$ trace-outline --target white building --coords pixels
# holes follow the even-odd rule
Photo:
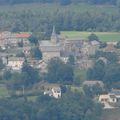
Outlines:
[[[17,71],[21,70],[22,67],[24,62],[24,58],[11,57],[13,58],[8,58],[8,60],[7,67],[11,68],[13,70],[19,70]]]
[[[61,97],[61,88],[59,87],[53,87],[53,88],[47,91],[44,91],[44,95],[48,95],[57,99]]]
[[[99,102],[104,104],[107,103],[116,103],[117,101],[117,99],[115,95],[113,94],[102,94],[104,95],[100,95],[99,98]]]

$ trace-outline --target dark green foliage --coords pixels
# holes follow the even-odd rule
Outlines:
[[[116,53],[112,52],[108,52],[96,51],[95,58],[98,59],[100,57],[105,57],[108,61],[109,64],[117,63],[118,59],[118,55]]]
[[[18,47],[23,47],[24,43],[23,45],[23,41],[19,41],[21,42],[18,42]]]
[[[30,43],[37,45],[38,43],[38,38],[33,35],[32,34],[29,38]]]
[[[70,4],[71,2],[74,3],[81,3],[82,2],[94,4],[107,4],[105,3],[113,4],[117,4],[118,6],[118,0],[0,0],[0,4],[12,4],[10,5],[14,4],[27,3],[31,3],[35,2],[40,3],[38,2],[43,3],[51,3],[56,2],[61,4],[64,5]]]
[[[104,82],[106,83],[108,87],[115,88],[120,88],[119,82],[120,84],[120,65],[118,64],[113,64],[108,66],[107,65],[106,72],[104,78]]]
[[[60,83],[71,84],[73,81],[74,74],[72,66],[64,63],[58,58],[54,58],[52,59],[51,59],[48,65],[48,71],[47,78],[48,82],[56,83],[56,82]]]
[[[61,99],[57,100],[52,98],[52,97],[40,95],[36,102],[30,102],[23,98],[18,98],[0,99],[0,119],[3,120],[51,120],[49,119],[56,120],[89,120],[90,117],[90,120],[100,120],[101,112],[102,110],[100,105],[95,103],[89,98],[88,98],[84,95],[76,93],[73,93],[75,94],[68,92],[70,93],[65,94]]]
[[[3,80],[10,80],[12,76],[12,74],[10,70],[5,70],[3,73]]]
[[[103,80],[103,79],[105,72],[105,65],[103,61],[99,60],[100,61],[96,62],[94,66],[93,67],[93,68],[88,69],[87,74],[87,78],[90,80]]]
[[[97,37],[98,36],[92,33],[89,37],[88,35],[88,40],[91,41],[95,41],[93,40],[99,41],[99,38]]]
[[[5,66],[3,63],[3,61],[4,60],[0,59],[0,70],[4,68]]]
[[[38,70],[35,69],[30,66],[26,63],[23,64],[21,75],[22,77],[21,85],[22,84],[26,86],[30,86],[40,81],[40,76]]]
[[[68,60],[68,64],[73,65],[75,64],[75,59],[73,55],[70,55]]]
[[[72,30],[77,31],[91,31],[89,32],[96,31],[120,31],[120,22],[119,24],[120,19],[120,15],[118,11],[118,8],[112,7],[111,6],[106,8],[107,7],[103,5],[103,11],[99,5],[98,8],[101,11],[97,10],[97,9],[95,5],[90,5],[86,4],[85,6],[87,9],[81,6],[81,4],[75,6],[74,4],[70,5],[67,7],[67,11],[64,7],[54,3],[53,5],[49,4],[44,5],[46,6],[39,4],[38,6],[34,5],[31,10],[31,6],[29,9],[29,4],[24,6],[27,8],[20,6],[25,9],[21,9],[19,5],[15,5],[12,10],[10,5],[4,10],[1,9],[0,16],[1,14],[0,23],[0,30],[3,31],[3,30],[7,31],[20,32],[20,31],[24,32],[40,32],[41,35],[42,33],[40,40],[41,38],[48,39],[50,36],[53,25],[55,25],[57,31],[68,31]],[[37,7],[41,8],[40,9],[40,10],[36,8]],[[80,9],[79,10],[79,5],[80,5]],[[42,12],[43,10],[44,12],[44,13]],[[111,12],[110,10],[111,8]],[[113,13],[112,11],[113,9]]]
[[[120,42],[116,42],[118,43],[114,46],[119,49],[120,49]]]
[[[71,2],[71,0],[60,0],[60,4],[63,5],[69,5]]]
[[[42,53],[38,47],[34,47],[36,48],[31,49],[31,56],[34,58],[39,60],[42,59]]]
[[[107,43],[103,42],[100,42],[100,44],[99,48],[103,48],[107,47]]]

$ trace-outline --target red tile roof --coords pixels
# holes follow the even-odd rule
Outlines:
[[[16,36],[18,38],[28,38],[32,35],[29,33],[17,33]]]

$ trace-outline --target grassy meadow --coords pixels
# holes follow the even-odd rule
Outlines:
[[[92,32],[97,35],[101,41],[108,42],[113,42],[120,41],[120,32]],[[60,35],[70,38],[82,38],[87,40],[88,36],[92,33],[90,32],[85,32],[71,31],[64,31],[60,33],[62,34]]]

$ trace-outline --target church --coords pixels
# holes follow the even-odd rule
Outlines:
[[[55,27],[53,27],[53,30],[51,35],[51,39],[50,40],[46,40],[40,41],[40,49],[42,53],[43,59],[45,61],[47,61],[54,57],[60,57],[61,46],[60,43],[59,39],[57,33],[56,35]]]

